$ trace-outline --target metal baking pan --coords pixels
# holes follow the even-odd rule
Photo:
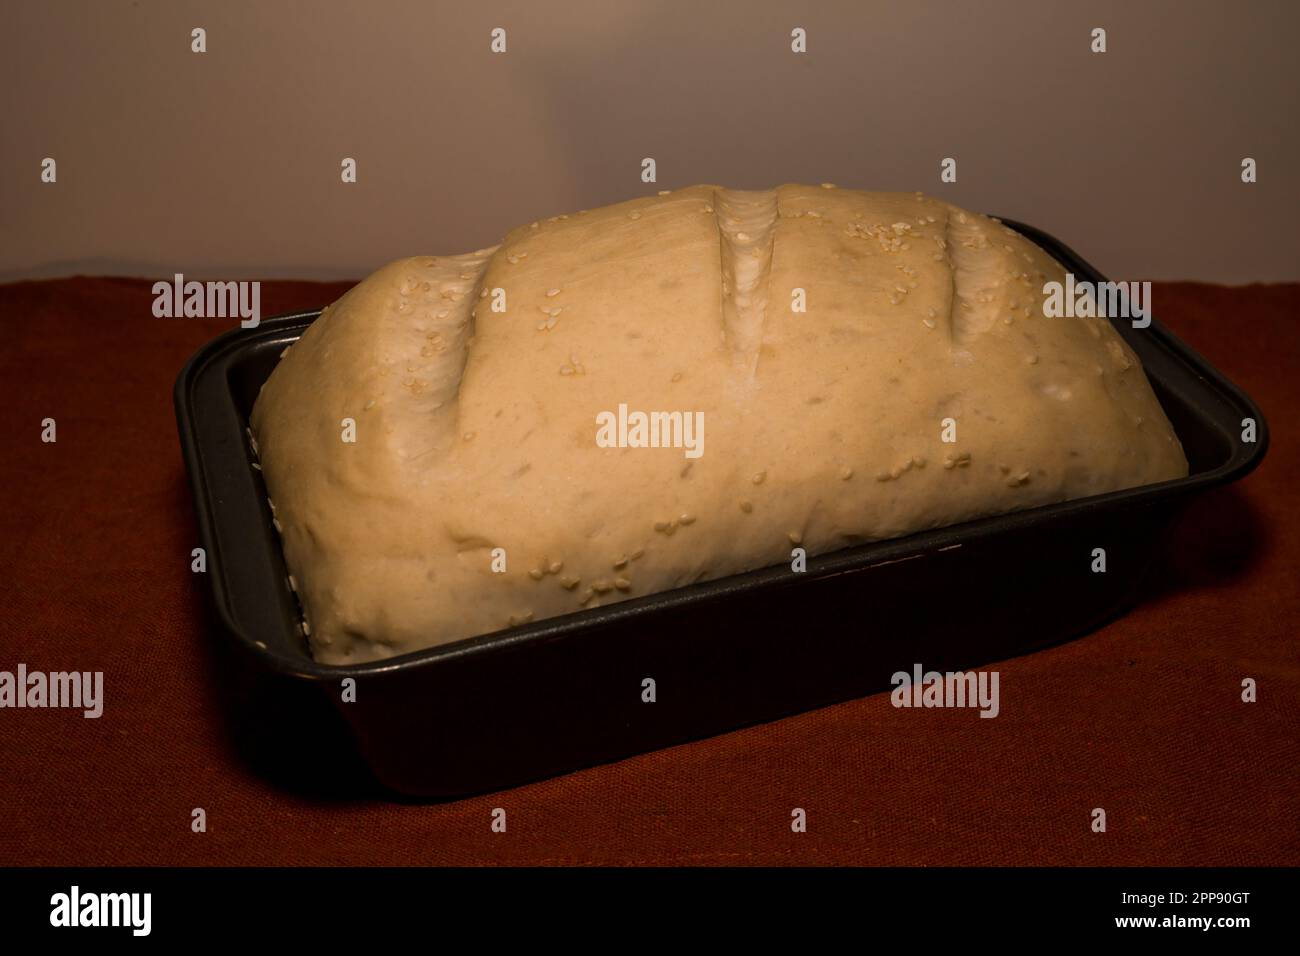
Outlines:
[[[253,330],[233,330],[201,348],[181,371],[174,393],[182,450],[188,468],[216,614],[223,629],[263,667],[319,686],[341,712],[367,765],[387,788],[412,796],[448,798],[495,790],[888,689],[896,671],[969,669],[1062,642],[1095,628],[1135,602],[1164,527],[1189,496],[1246,476],[1266,454],[1269,432],[1258,407],[1205,360],[1155,321],[1139,331],[1122,319],[1114,325],[1137,353],[1190,461],[1190,477],[936,529],[812,558],[803,574],[779,566],[587,610],[378,662],[339,667],[314,662],[297,627],[298,614],[259,470],[254,468],[245,430],[254,400],[281,353],[320,313],[314,310],[265,321]],[[1007,221],[1081,279],[1105,280],[1073,251],[1037,229]],[[1255,443],[1239,440],[1246,417],[1258,423]],[[1092,551],[1106,548],[1106,573],[1092,572]],[[341,700],[342,679],[356,678],[356,701]],[[642,681],[655,679],[656,701],[642,702]]]

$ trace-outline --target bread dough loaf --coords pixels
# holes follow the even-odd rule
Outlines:
[[[1065,278],[1062,265],[997,221],[925,196],[791,185],[751,193],[701,185],[522,226],[495,247],[466,255],[406,258],[382,267],[326,309],[284,356],[256,401],[251,426],[314,656],[330,664],[368,661],[789,560],[796,545],[811,555],[970,519],[1185,476],[1187,459],[1134,354],[1105,319],[1043,317],[1043,284]],[[701,455],[682,447],[601,447],[597,417],[639,412],[703,413]]]

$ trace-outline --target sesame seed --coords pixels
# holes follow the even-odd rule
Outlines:
[[[658,191],[658,196],[665,196],[670,194],[671,190],[666,189]]]
[[[835,184],[831,183],[821,183],[821,188],[828,189],[833,189],[837,188]]]
[[[629,558],[625,555],[615,562],[614,562],[612,566],[614,570],[620,570],[626,567],[629,562]]]
[[[614,586],[619,590],[625,592],[630,590],[631,584],[630,580],[624,577],[617,577],[614,581]]]
[[[541,569],[533,568],[528,573],[531,578],[535,580],[539,580],[543,577],[543,573]]]
[[[553,297],[559,294],[561,290],[558,288],[552,288],[545,293],[547,297]]]
[[[637,219],[641,218],[641,213],[638,211],[633,211],[629,213],[629,218],[633,220],[637,220]]]
[[[683,513],[679,518],[680,523],[685,526],[693,524],[696,520],[696,516],[689,513]]]
[[[802,537],[800,533],[792,531],[788,533],[788,538],[792,544],[798,545],[802,542]]]
[[[751,479],[754,485],[760,485],[764,482],[766,475],[765,471],[761,471],[754,474]]]
[[[849,467],[845,467],[841,469],[840,476],[842,480],[848,480],[852,478],[853,474],[853,469]]]

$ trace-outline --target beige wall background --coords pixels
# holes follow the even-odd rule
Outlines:
[[[923,190],[982,211],[1028,222],[1055,234],[1115,278],[1185,278],[1229,282],[1300,279],[1296,241],[1300,3],[1291,2],[707,2],[477,2],[244,2],[26,2],[6,2],[0,44],[0,280],[88,273],[235,278],[357,277],[400,255],[456,253],[488,245],[519,223],[699,181],[754,189],[797,180],[885,190]],[[940,183],[940,159],[957,158],[958,182]],[[808,54],[790,53],[790,30],[807,29]],[[640,160],[656,158],[659,183],[641,183]],[[358,160],[358,183],[340,182],[342,157]],[[493,27],[507,29],[508,53],[489,52]],[[1108,31],[1108,53],[1089,52],[1093,27]],[[1241,183],[1242,157],[1257,159],[1259,182]],[[190,30],[205,27],[209,52],[190,52]],[[39,182],[44,157],[57,159],[58,183]]]

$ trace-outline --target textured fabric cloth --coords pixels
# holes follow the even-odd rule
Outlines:
[[[880,695],[492,795],[438,805],[392,800],[370,783],[331,712],[314,693],[251,674],[212,624],[204,579],[189,569],[197,532],[172,409],[171,386],[188,356],[233,321],[153,318],[151,284],[145,280],[79,278],[0,286],[0,571],[6,612],[0,620],[0,669],[104,671],[104,716],[85,720],[78,711],[0,709],[0,864],[473,864],[477,863],[792,864],[1300,864],[1300,658],[1300,506],[1293,488],[1300,461],[1291,416],[1300,410],[1300,334],[1294,305],[1300,285],[1225,287],[1159,282],[1153,291],[1156,315],[1256,399],[1273,425],[1273,448],[1257,473],[1200,499],[1177,521],[1138,608],[1092,634],[1060,647],[1001,663],[1001,715],[990,721],[969,710],[898,710]],[[262,286],[262,315],[326,304],[347,288],[344,284],[269,282]],[[1258,703],[1241,702],[1244,677],[1258,680]],[[807,833],[791,832],[791,810],[807,811]],[[57,443],[40,441],[44,418],[57,420]],[[1108,813],[1105,834],[1089,828],[1096,806]],[[192,832],[192,810],[206,811],[207,833]],[[491,832],[496,807],[507,812],[507,832]]]

